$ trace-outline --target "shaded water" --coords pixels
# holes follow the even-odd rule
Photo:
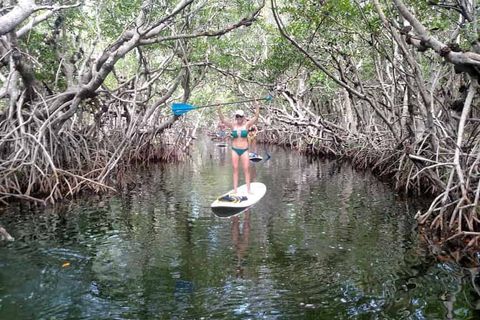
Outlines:
[[[451,316],[456,319],[474,319],[476,299],[468,278],[455,265],[436,262],[425,256],[418,243],[413,216],[417,209],[414,205],[396,197],[387,186],[336,162],[310,161],[305,157],[279,149],[270,150],[272,157],[268,162],[255,165],[257,180],[267,184],[267,194],[254,208],[233,218],[222,219],[213,215],[209,206],[216,196],[231,188],[230,151],[210,143],[200,144],[191,161],[177,165],[159,166],[138,174],[140,183],[111,198],[82,199],[39,212],[24,205],[2,213],[0,220],[16,239],[14,243],[0,244],[0,319],[48,319],[52,318],[127,319],[304,319],[443,319]]]

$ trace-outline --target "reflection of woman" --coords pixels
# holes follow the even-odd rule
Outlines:
[[[239,216],[235,216],[231,218],[232,220],[232,239],[235,249],[237,257],[237,266],[236,273],[237,277],[243,277],[243,271],[242,261],[248,249],[250,228],[249,213],[248,211],[244,213],[243,227],[242,225],[243,233],[240,233],[240,221]]]
[[[250,193],[250,178],[249,167],[248,144],[248,129],[257,122],[259,115],[259,106],[257,102],[255,102],[256,110],[254,117],[247,121],[243,110],[237,110],[235,113],[235,120],[232,122],[226,120],[220,110],[218,111],[221,122],[232,129],[231,135],[232,139],[232,157],[233,175],[234,193],[237,193],[238,181],[238,171],[239,162],[241,162],[243,169],[247,186],[247,192]]]

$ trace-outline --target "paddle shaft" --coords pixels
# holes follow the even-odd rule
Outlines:
[[[257,101],[264,100],[269,100],[266,98],[255,98],[257,99],[252,99],[239,101],[222,103],[211,104],[202,106],[199,106],[194,109],[197,109],[211,107],[218,106],[229,105],[241,103]]]

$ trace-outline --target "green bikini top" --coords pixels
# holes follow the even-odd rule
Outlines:
[[[238,131],[240,131],[240,137],[245,138],[248,136],[248,131],[245,129],[241,130],[232,130],[231,135],[232,139],[233,137],[234,139],[239,137],[238,135]]]

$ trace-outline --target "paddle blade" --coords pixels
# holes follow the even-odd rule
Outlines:
[[[191,110],[197,109],[196,108],[196,107],[192,105],[184,103],[173,103],[172,106],[172,112],[173,112],[175,116],[179,116]]]

